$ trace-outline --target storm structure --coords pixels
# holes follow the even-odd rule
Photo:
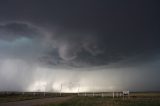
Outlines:
[[[160,87],[159,83],[160,69],[160,24],[159,5],[157,1],[141,0],[132,0],[134,1],[126,0],[122,1],[118,0],[1,0],[0,3],[0,91],[51,91],[55,92],[60,90],[61,85],[63,85],[62,92],[77,92],[78,88],[81,92],[92,91],[102,91],[125,90],[125,89],[133,91],[159,91]]]

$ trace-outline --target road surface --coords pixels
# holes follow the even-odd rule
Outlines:
[[[0,103],[0,106],[37,106],[46,104],[55,103],[59,103],[70,99],[74,96],[69,96],[65,97],[58,97],[50,98],[36,99],[30,100],[20,101],[12,102],[4,103]]]

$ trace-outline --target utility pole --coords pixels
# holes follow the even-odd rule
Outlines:
[[[113,92],[113,100],[114,98],[114,90]]]
[[[45,88],[44,90],[44,97],[45,95]]]
[[[60,90],[60,95],[61,97],[62,85],[61,83]]]
[[[78,97],[79,95],[80,85],[79,83],[78,90]]]

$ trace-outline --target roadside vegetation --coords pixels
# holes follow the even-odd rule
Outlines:
[[[129,98],[124,98],[126,99],[120,98],[114,98],[114,99],[110,97],[75,97],[70,100],[71,101],[66,101],[62,103],[57,104],[53,104],[47,105],[45,106],[160,106],[160,96],[159,94],[155,94],[155,96],[153,93],[147,94],[145,93],[141,94],[143,93],[139,94],[138,95],[138,96],[133,95]]]
[[[140,98],[128,99],[125,100],[117,98],[113,100],[114,99],[110,98],[104,97],[105,98],[97,97],[76,97],[74,98],[69,101],[63,102],[64,103],[55,104],[45,105],[48,106],[160,106],[160,99],[152,99],[150,98],[151,99],[144,98],[146,99],[141,98],[140,100]]]
[[[71,97],[71,99],[62,101],[61,100],[59,101],[44,105],[36,105],[39,106],[160,106],[160,93],[145,93],[140,92],[142,93],[131,93],[129,99],[127,96],[126,98],[120,97],[117,98],[116,95],[114,99],[110,96],[110,97],[100,97],[93,96],[95,97],[89,96],[91,97],[85,96],[78,96],[75,94],[62,94],[62,97],[68,96],[66,97]],[[1,92],[0,99],[0,104],[3,103],[11,102],[16,101],[22,101],[36,99],[42,98],[42,101],[44,100],[43,98],[54,98],[59,97],[59,94],[53,93],[47,93],[44,97],[43,93],[38,93],[35,95],[32,94],[34,93],[26,93],[24,94],[20,93],[16,94],[18,93],[2,94]]]
[[[6,92],[1,92],[0,95],[0,103],[12,102],[17,101],[32,100],[33,99],[48,98],[57,96],[57,94],[53,93],[47,93],[44,97],[44,95],[45,94],[41,93],[38,92],[34,94],[32,93],[28,93],[28,92],[23,94],[19,92],[18,93],[16,92],[4,93]]]

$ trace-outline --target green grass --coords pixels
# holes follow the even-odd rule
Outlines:
[[[114,99],[107,97],[101,98],[103,97],[75,97],[69,101],[63,102],[64,103],[55,104],[45,105],[48,106],[160,106],[160,98],[150,98],[152,97],[146,98],[132,98],[123,100],[122,98],[118,98]]]
[[[16,96],[12,95],[14,96],[6,96],[0,97],[0,103],[10,102],[17,101],[29,100],[34,99],[41,98],[43,97],[39,97],[27,95],[23,96],[25,95],[17,95],[19,96],[15,95]]]
[[[40,93],[35,95],[35,97],[33,94],[29,93],[27,95],[27,93],[23,95],[21,94],[11,93],[9,94],[1,94],[0,97],[0,103],[12,102],[16,101],[20,101],[29,100],[42,98],[55,97],[55,94],[51,94],[53,95],[50,94],[47,94],[45,97],[42,92],[40,95]]]

